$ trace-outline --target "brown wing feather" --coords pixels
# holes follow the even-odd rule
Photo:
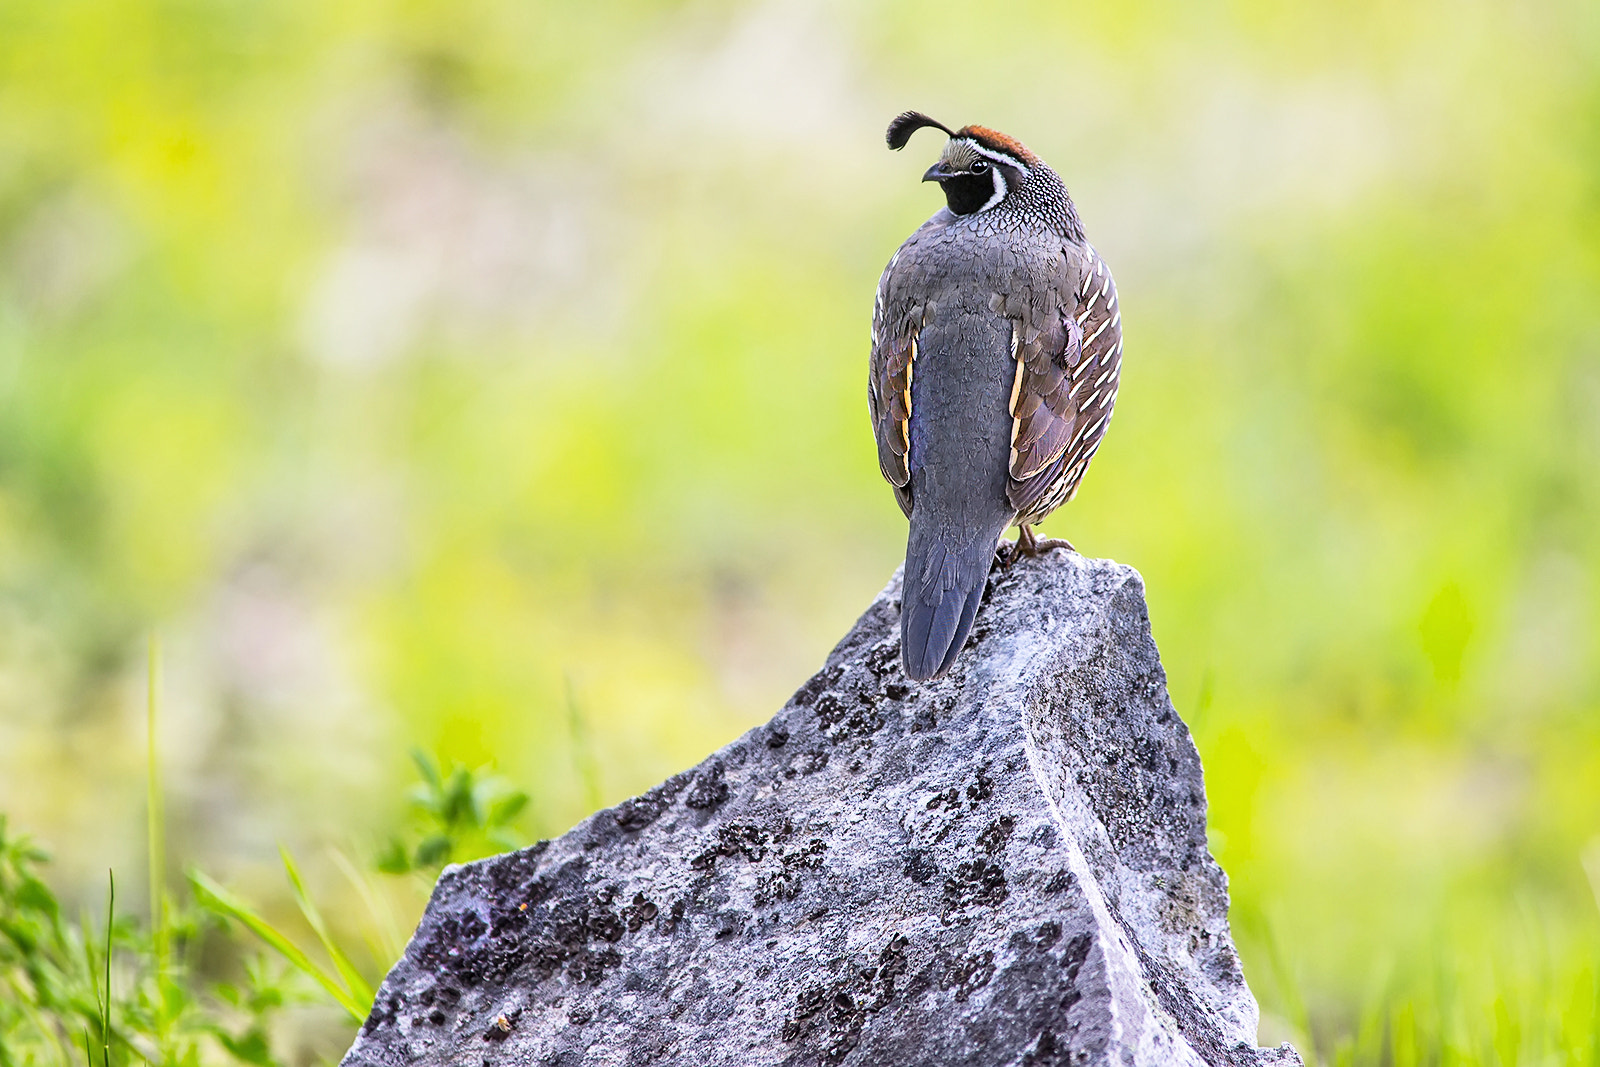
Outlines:
[[[1120,314],[1114,281],[1104,262],[1091,247],[1088,269],[1070,314],[1028,337],[1021,325],[1013,326],[1014,348],[1018,361],[1018,379],[1013,391],[1013,439],[1008,496],[1023,522],[1036,522],[1072,497],[1109,424],[1119,383],[1122,348]]]
[[[870,361],[869,401],[881,472],[893,487],[903,511],[910,514],[909,467],[908,460],[909,442],[910,391],[914,368],[917,340],[915,332],[902,336],[883,337],[876,332]]]

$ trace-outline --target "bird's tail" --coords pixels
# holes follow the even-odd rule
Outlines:
[[[902,651],[906,675],[913,680],[930,680],[946,673],[966,641],[983,595],[999,532],[953,548],[934,532],[919,527],[914,514],[903,576],[902,613]]]

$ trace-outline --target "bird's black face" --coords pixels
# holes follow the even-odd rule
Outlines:
[[[938,164],[928,172],[924,180],[937,180],[946,197],[949,210],[956,215],[972,214],[982,209],[993,200],[997,202],[1004,197],[1004,178],[999,169],[984,161],[980,161],[983,165],[967,171],[956,173],[937,173],[944,165]]]
[[[983,149],[964,139],[952,139],[938,162],[925,173],[923,181],[938,181],[946,196],[949,209],[955,215],[973,214],[1001,203],[1021,176],[1020,168],[1009,164],[995,152]]]

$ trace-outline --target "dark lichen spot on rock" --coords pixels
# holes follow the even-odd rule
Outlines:
[[[1053,872],[1044,886],[1044,892],[1051,894],[1056,894],[1065,892],[1072,887],[1075,878],[1069,870],[1062,868]]]
[[[898,640],[881,641],[863,658],[867,665],[867,669],[879,678],[889,675],[904,679],[904,674],[901,669],[901,651]]]
[[[837,683],[844,673],[844,668],[841,664],[826,668],[811,677],[791,698],[791,704],[802,708],[809,707],[819,695]]]
[[[866,736],[882,728],[886,718],[872,705],[853,701],[849,703],[834,694],[827,694],[818,698],[813,706],[820,728],[830,740],[836,743],[855,737]]]
[[[549,840],[543,840],[529,847],[504,856],[501,861],[493,866],[489,873],[489,882],[498,898],[512,897],[518,889],[532,881],[536,874],[539,857],[549,848]]]
[[[721,760],[714,760],[708,768],[696,777],[694,784],[685,800],[685,806],[697,810],[707,810],[715,807],[726,801],[730,795],[731,790],[724,778],[724,766]]]
[[[912,733],[933,731],[938,725],[954,708],[956,701],[953,695],[945,695],[920,702],[915,707],[909,729]]]
[[[605,948],[598,950],[584,950],[577,954],[568,965],[567,972],[569,979],[580,984],[596,985],[602,981],[607,971],[619,967],[623,960],[617,949]]]
[[[741,856],[751,862],[757,862],[764,857],[772,835],[768,830],[756,825],[744,823],[731,823],[717,828],[715,843],[709,848],[690,859],[690,866],[698,870],[712,870],[718,857],[730,857]]]
[[[615,942],[621,939],[626,929],[624,921],[615,913],[607,909],[590,913],[586,921],[587,932],[592,936],[610,942]]]
[[[873,648],[865,657],[866,666],[875,675],[880,677],[898,671],[901,665],[901,652],[898,642],[883,642]]]
[[[966,787],[966,796],[969,807],[975,808],[992,797],[994,790],[994,782],[988,775],[988,764],[981,764],[975,772],[974,781]]]
[[[925,884],[932,879],[937,872],[937,867],[925,850],[915,849],[909,851],[905,854],[902,870],[906,877],[917,884]]]
[[[666,811],[674,799],[687,783],[690,777],[686,774],[679,774],[640,796],[629,799],[613,809],[612,815],[617,826],[626,832],[636,832],[650,825]]]
[[[1044,823],[1037,826],[1029,835],[1028,840],[1030,844],[1039,849],[1048,850],[1054,849],[1059,841],[1059,836],[1054,826],[1048,823]]]
[[[813,838],[802,848],[786,851],[781,854],[778,868],[761,876],[758,880],[753,900],[756,906],[765,906],[776,902],[795,899],[799,895],[802,885],[800,871],[820,868],[827,846],[821,839]]]
[[[813,749],[799,754],[791,760],[784,773],[789,778],[814,774],[827,766],[829,759],[829,753],[823,749]]]
[[[864,964],[841,961],[843,973],[828,981],[810,983],[796,996],[791,1014],[786,1018],[780,1030],[781,1040],[791,1043],[801,1042],[813,1048],[820,1062],[831,1065],[841,1063],[859,1043],[868,1017],[884,1010],[896,998],[896,980],[905,973],[907,938],[897,933],[881,949],[875,962]]]
[[[993,855],[1003,850],[1010,839],[1016,827],[1016,818],[1007,814],[989,823],[979,835],[978,844],[986,853]]]
[[[623,976],[622,985],[622,991],[630,993],[658,993],[664,986],[667,981],[661,972],[654,970],[647,970],[636,967],[626,971]]]
[[[1003,903],[1007,897],[1008,889],[1003,867],[984,858],[961,863],[953,876],[947,878],[944,884],[944,897],[947,910],[957,910],[973,906],[993,907]]]
[[[995,974],[994,952],[989,949],[979,953],[955,958],[947,962],[940,984],[941,989],[954,989],[956,1002],[965,1002],[972,993],[988,984]]]
[[[789,739],[789,732],[786,727],[774,725],[767,732],[765,742],[768,748],[776,749],[785,745]]]
[[[368,1034],[385,1027],[391,1026],[395,1023],[402,999],[393,995],[376,1001],[361,1029],[361,1034]]]
[[[647,923],[655,919],[659,910],[657,905],[641,892],[635,894],[631,903],[622,909],[621,918],[629,932],[637,932]]]
[[[485,938],[490,929],[474,912],[457,912],[442,916],[418,948],[418,959],[426,960],[435,974],[448,977],[464,986],[473,987],[486,981],[499,981],[524,961],[525,952],[515,935],[507,934]]]

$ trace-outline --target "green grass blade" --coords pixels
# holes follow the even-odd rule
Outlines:
[[[108,900],[105,936],[106,940],[104,960],[104,996],[102,1019],[102,1034],[104,1067],[110,1067],[111,1020],[112,1002],[111,967],[113,947],[115,892],[114,871],[108,869]]]
[[[373,924],[375,943],[369,939],[369,946],[385,967],[391,966],[402,954],[405,943],[388,902],[373,886],[370,878],[340,849],[329,850],[336,865],[362,898]]]
[[[165,863],[166,859],[164,809],[158,743],[161,688],[161,648],[159,636],[152,632],[147,647],[147,840],[153,964],[156,982],[156,1043],[163,1057],[168,1051],[168,1004],[167,987],[170,955],[166,908]]]
[[[333,940],[319,911],[305,889],[302,878],[287,849],[280,844],[280,855],[295,895],[296,902],[308,923],[313,929],[353,998],[369,1010],[374,998],[374,992],[343,951]]]
[[[109,997],[109,963],[106,968],[106,984],[103,998],[98,964],[93,955],[94,946],[88,912],[80,912],[79,928],[84,932],[81,941],[85,964],[85,971],[94,999],[95,1014],[92,1020],[100,1025],[102,1042],[109,1043],[109,1034],[105,1022],[108,1015],[106,1001]],[[87,1059],[88,1067],[94,1067],[94,1061],[91,1053]],[[85,1025],[86,1051],[88,1047],[89,1031]],[[109,953],[110,941],[108,932],[107,949]]]
[[[244,925],[276,951],[293,966],[314,980],[359,1023],[365,1020],[365,1011],[339,982],[314,963],[306,954],[287,937],[254,912],[249,906],[200,871],[191,869],[188,873],[188,878],[202,904]]]

